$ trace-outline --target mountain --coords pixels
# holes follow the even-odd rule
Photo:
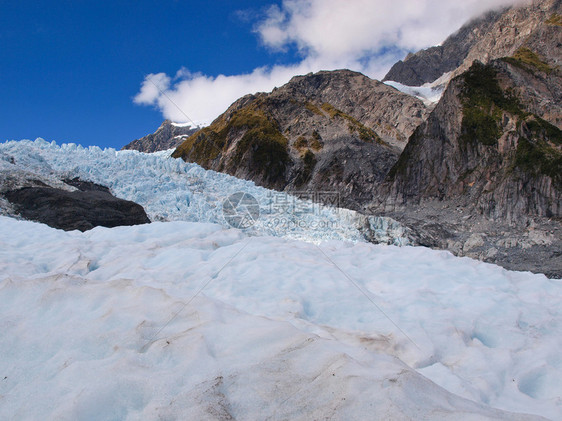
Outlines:
[[[386,182],[391,188],[381,196],[389,203],[399,204],[418,203],[426,199],[453,200],[466,206],[473,206],[478,212],[495,219],[515,220],[528,215],[562,217],[562,131],[555,124],[560,124],[560,101],[562,93],[562,79],[558,70],[552,69],[550,74],[511,58],[492,61],[487,65],[477,62],[466,72],[452,80],[439,103],[428,119],[417,128],[397,163],[390,172]],[[517,93],[547,91],[552,88],[552,98],[542,97],[541,110],[531,100],[530,96]]]
[[[554,62],[524,46],[514,56],[491,61],[487,65],[476,61],[469,70],[452,79],[438,104],[425,122],[416,129],[396,164],[381,185],[368,212],[386,215],[413,229],[418,235],[418,243],[501,264],[512,269],[540,271],[554,277],[562,277],[562,228],[560,222],[562,215],[562,77],[560,69]]]
[[[448,249],[458,255],[464,255],[500,264],[511,269],[539,271],[554,277],[562,276],[562,133],[562,74],[561,67],[562,27],[561,2],[547,0],[508,10],[492,25],[490,31],[474,42],[463,64],[451,72],[452,78],[440,101],[426,120],[415,130],[398,161],[379,188],[366,212],[386,215],[411,228],[417,234],[417,242],[431,247]]]
[[[208,127],[193,134],[175,150],[174,157],[197,163],[205,168],[223,172],[245,179],[251,179],[259,185],[279,190],[298,191],[327,191],[339,193],[342,206],[357,208],[372,196],[374,186],[383,179],[405,145],[407,139],[428,114],[428,108],[419,100],[356,72],[340,70],[294,77],[290,82],[272,92],[245,96],[237,101]]]
[[[491,12],[465,26],[439,47],[418,53],[393,69],[407,77],[398,83],[421,83],[439,77],[445,90],[438,104],[429,107],[382,84],[350,71],[325,72],[297,77],[286,85],[270,93],[241,98],[209,127],[194,134],[174,152],[174,156],[278,190],[317,192],[337,192],[340,206],[355,209],[369,217],[384,216],[398,222],[413,244],[448,250],[456,254],[499,264],[510,269],[540,272],[558,278],[562,276],[562,208],[561,175],[562,80],[560,75],[562,36],[561,1],[541,0],[528,5]],[[421,79],[407,80],[413,73]]]
[[[449,250],[458,255],[464,255],[500,264],[511,269],[542,272],[554,277],[562,277],[562,228],[560,224],[560,155],[559,132],[562,122],[562,84],[560,80],[562,1],[542,0],[525,5],[489,12],[465,25],[442,44],[409,56],[407,60],[397,63],[385,78],[397,80],[393,85],[410,95],[355,72],[343,70],[298,76],[272,92],[245,96],[237,101],[208,127],[186,136],[172,156],[267,187],[317,199],[326,204],[342,206],[365,214],[366,218],[391,218],[407,236],[410,243]],[[418,89],[402,85],[429,83],[445,91],[438,104],[424,104],[414,97]],[[377,223],[364,223],[370,233],[377,231]],[[173,126],[165,122],[162,132]],[[435,96],[433,89],[424,96]],[[162,139],[171,139],[169,131]]]
[[[173,123],[169,120],[165,120],[156,132],[135,140],[124,146],[121,150],[136,150],[142,152],[151,153],[164,150],[174,149],[198,129],[188,125],[180,125]]]
[[[454,70],[461,65],[471,49],[478,40],[489,31],[505,10],[500,11],[492,11],[471,21],[445,40],[442,45],[432,47],[420,51],[414,54],[410,53],[405,59],[394,64],[382,81],[395,81],[410,86],[420,86],[424,84],[433,82],[446,73]]]
[[[452,72],[452,77],[456,76],[468,69],[475,60],[485,63],[491,60],[503,57],[513,56],[518,49],[525,45],[545,56],[555,55],[543,50],[547,48],[553,49],[556,44],[544,44],[544,39],[552,36],[560,22],[557,18],[561,14],[562,4],[561,0],[541,0],[522,7],[517,5],[510,8],[490,12],[468,23],[457,32],[445,40],[441,46],[432,47],[407,56],[404,60],[396,63],[382,80],[396,81],[406,85],[417,86],[436,80],[447,72]]]

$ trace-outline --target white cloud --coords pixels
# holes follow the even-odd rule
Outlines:
[[[459,1],[437,0],[283,0],[282,6],[271,6],[264,17],[256,26],[255,30],[264,45],[272,50],[281,51],[292,45],[296,46],[302,56],[301,62],[292,66],[278,66],[257,68],[248,74],[212,77],[180,69],[173,78],[163,73],[149,74],[145,79],[138,94],[134,98],[134,103],[155,106],[160,109],[164,117],[176,122],[187,122],[191,120],[198,124],[208,124],[225,110],[234,101],[245,94],[268,91],[289,81],[292,76],[313,71],[346,68],[359,71],[375,78],[381,78],[393,63],[404,56],[406,51],[414,51],[438,44],[468,20],[490,9],[513,4],[515,0],[465,0]]]
[[[263,91],[268,91],[289,81],[291,77],[297,74],[307,73],[312,70],[304,62],[293,67],[289,66],[282,66],[258,68],[251,73],[247,74],[229,76],[221,75],[214,77],[198,74],[192,74],[184,69],[180,70],[173,80],[163,73],[151,74],[146,76],[139,93],[134,97],[134,102],[143,105],[153,105],[160,109],[164,117],[175,122],[192,122],[198,125],[207,125],[237,99],[247,94]]]
[[[134,101],[135,103],[147,105],[155,105],[158,101],[158,99],[162,92],[167,90],[170,86],[171,78],[162,72],[157,74],[150,74],[146,77],[144,82],[142,83],[140,92],[135,96]]]
[[[408,50],[416,50],[440,43],[469,19],[490,9],[512,4],[514,0],[464,0],[458,1],[438,0],[284,0],[282,8],[274,7],[270,8],[267,18],[257,26],[256,30],[265,44],[275,49],[283,47],[292,42],[307,56],[334,57],[349,56],[356,57],[377,53],[381,48],[391,45]]]

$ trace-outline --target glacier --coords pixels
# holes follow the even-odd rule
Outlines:
[[[221,201],[235,191],[249,192],[264,204],[275,205],[275,192],[168,157],[169,153],[148,154],[50,143],[41,140],[0,143],[0,174],[31,174],[53,183],[61,177],[80,177],[109,186],[116,195],[142,204],[154,222],[146,225],[65,232],[36,223],[0,215],[0,419],[342,419],[532,420],[562,418],[562,357],[562,282],[527,272],[515,272],[447,252],[406,245],[407,231],[387,220],[362,220],[384,244],[365,243],[356,215],[329,206],[301,215],[288,215],[288,229],[274,229],[280,217],[274,206],[267,207],[251,230],[229,228],[221,214]]]
[[[115,196],[141,204],[152,221],[190,221],[218,223],[227,226],[222,213],[222,202],[232,194],[245,191],[255,197],[260,206],[260,215],[255,224],[247,230],[248,234],[271,235],[316,242],[331,239],[355,241],[365,241],[366,235],[372,241],[380,241],[388,244],[403,245],[412,244],[412,239],[406,235],[407,230],[397,229],[397,222],[386,218],[362,215],[354,211],[320,204],[318,200],[302,200],[290,194],[270,190],[257,186],[252,181],[242,180],[225,174],[205,170],[198,165],[170,157],[172,150],[148,154],[132,150],[117,151],[111,148],[103,149],[95,146],[86,148],[75,144],[58,144],[38,139],[0,143],[0,171],[13,175],[16,171],[37,177],[58,188],[68,188],[60,179],[77,177],[107,186]],[[383,226],[389,226],[389,231],[380,231]]]

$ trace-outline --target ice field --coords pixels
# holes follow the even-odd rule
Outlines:
[[[0,144],[0,170],[35,174],[39,177],[77,176],[109,186],[117,196],[139,202],[155,222],[145,225],[66,232],[0,215],[0,419],[240,419],[312,419],[475,420],[562,419],[562,282],[541,275],[508,271],[493,265],[421,247],[378,245],[362,242],[353,217],[329,207],[303,215],[307,223],[283,232],[268,229],[266,222],[275,215],[266,211],[249,232],[225,227],[219,204],[232,192],[246,191],[265,202],[273,193],[248,183],[163,156],[28,141]]]

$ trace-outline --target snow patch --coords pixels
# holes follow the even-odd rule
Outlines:
[[[196,129],[200,128],[201,126],[192,122],[185,122],[179,123],[173,122],[170,124],[176,127],[187,127],[191,128]]]
[[[423,101],[426,106],[431,106],[436,104],[440,99],[451,77],[452,72],[447,72],[433,82],[427,83],[421,86],[408,86],[395,81],[384,81],[384,83],[408,95],[413,96]]]

